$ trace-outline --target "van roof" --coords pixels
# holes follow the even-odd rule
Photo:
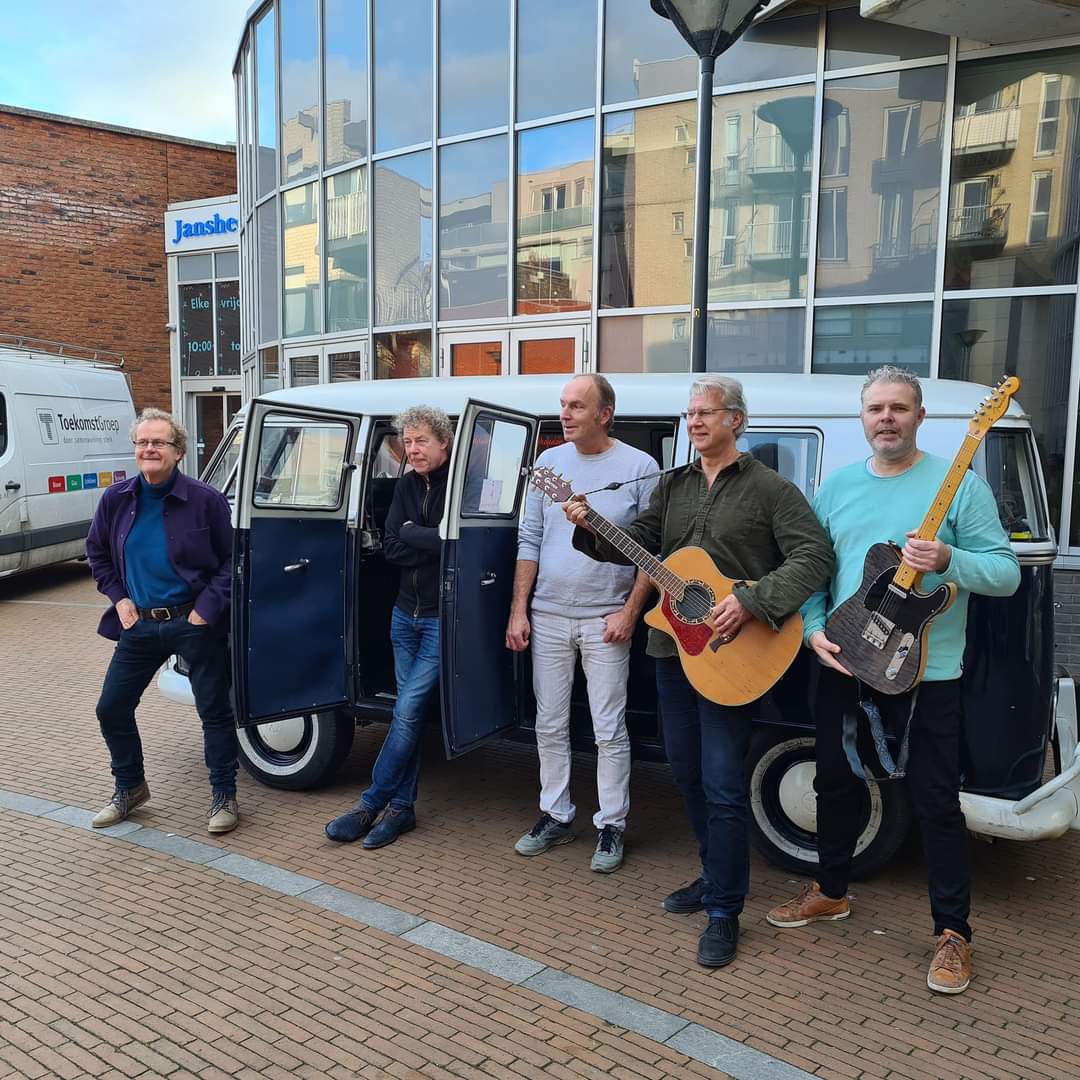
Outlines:
[[[346,412],[389,416],[413,404],[432,404],[451,414],[459,414],[467,398],[503,405],[538,415],[554,414],[561,391],[570,377],[562,374],[482,377],[441,377],[344,382],[291,388],[262,394],[261,401]],[[751,420],[763,416],[778,419],[804,420],[808,417],[856,417],[863,376],[814,374],[732,373],[743,384]],[[669,413],[674,416],[684,411],[694,376],[689,373],[668,374],[611,374],[609,378],[616,392],[618,415],[624,418]],[[985,385],[951,380],[921,379],[925,403],[931,416],[969,418],[989,391]],[[1006,415],[1012,420],[1027,416],[1014,397]]]

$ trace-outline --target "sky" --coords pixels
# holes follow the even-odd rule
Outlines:
[[[101,122],[213,142],[235,142],[235,125],[232,65],[250,0],[38,0],[6,3],[0,25],[0,103]]]

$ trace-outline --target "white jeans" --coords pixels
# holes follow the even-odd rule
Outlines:
[[[540,811],[566,824],[574,818],[576,809],[570,797],[571,755],[569,728],[571,695],[576,657],[580,654],[586,682],[597,752],[597,781],[599,809],[592,821],[598,830],[608,825],[624,828],[629,808],[630,744],[625,722],[626,693],[631,643],[603,643],[605,624],[602,617],[575,619],[535,611],[531,618],[531,645],[534,691],[537,708],[535,732],[539,754],[541,786]]]

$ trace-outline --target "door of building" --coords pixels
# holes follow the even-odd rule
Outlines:
[[[240,392],[189,393],[186,423],[191,436],[186,459],[187,471],[196,476],[200,476],[219,444],[233,417],[240,407],[241,397]]]
[[[567,373],[572,374],[586,370],[587,360],[588,328],[584,326],[538,326],[521,329],[444,333],[440,334],[439,373],[446,376]]]

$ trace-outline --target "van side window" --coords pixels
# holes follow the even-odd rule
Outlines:
[[[674,417],[669,420],[645,420],[616,418],[611,434],[615,438],[652,456],[660,468],[669,468],[672,463],[678,421]],[[545,421],[541,424],[536,454],[564,442],[559,422]]]
[[[475,423],[466,465],[462,506],[462,516],[510,516],[514,514],[519,486],[522,480],[521,464],[524,448],[530,432],[526,425],[496,417],[480,416]]]
[[[307,421],[296,418],[288,420],[270,415],[263,424],[258,454],[257,477],[254,499],[255,506],[286,506],[302,509],[326,510],[340,507],[344,489],[345,456],[349,435],[349,425],[325,421]]]
[[[8,439],[7,427],[6,404],[6,400],[3,394],[0,394],[0,456],[6,451]]]
[[[228,484],[239,459],[242,446],[243,425],[235,427],[227,439],[226,445],[215,452],[215,458],[203,479],[208,484],[225,493],[235,487],[235,478],[232,485]]]
[[[1011,540],[1021,542],[1050,540],[1050,531],[1034,464],[1034,452],[1030,432],[1023,430],[997,428],[988,433],[984,443],[986,478],[995,496],[1002,525]]]
[[[745,451],[796,485],[810,501],[814,498],[820,451],[820,434],[816,432],[805,432],[748,430],[737,441],[738,450]]]

